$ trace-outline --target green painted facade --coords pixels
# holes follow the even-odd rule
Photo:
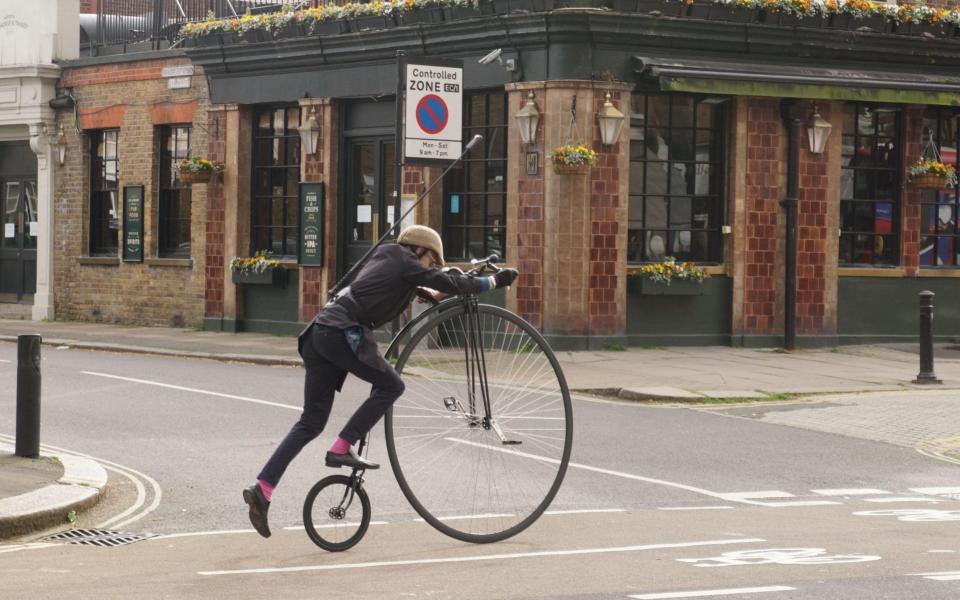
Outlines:
[[[838,285],[838,330],[840,343],[917,342],[919,334],[919,292],[929,290],[936,294],[933,300],[934,309],[933,332],[936,341],[951,341],[960,338],[960,278],[904,278],[840,277]]]

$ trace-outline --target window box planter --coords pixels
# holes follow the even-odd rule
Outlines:
[[[873,15],[863,18],[857,18],[853,15],[843,14],[836,14],[831,16],[829,27],[834,28],[856,30],[866,27],[878,33],[892,33],[894,23],[884,15]]]
[[[481,16],[481,12],[476,8],[468,6],[454,6],[450,7],[446,6],[442,8],[445,21],[453,21],[474,18]]]
[[[554,9],[554,0],[489,0],[480,2],[480,9],[483,14],[507,14],[515,12],[523,12],[527,13],[548,11]]]
[[[946,37],[954,35],[955,26],[944,23],[927,23],[908,22],[896,24],[895,33],[903,35],[912,35],[917,36],[927,34],[933,37]]]
[[[346,19],[340,19],[336,20],[332,20],[316,22],[309,26],[308,31],[310,35],[336,35],[350,32],[350,21]]]
[[[759,12],[743,6],[735,5],[731,5],[715,4],[711,2],[695,2],[690,7],[689,16],[696,18],[707,18],[714,20],[741,23],[752,23],[757,17]],[[708,16],[701,16],[705,13]]]
[[[428,7],[424,8],[416,8],[409,11],[405,11],[400,14],[402,25],[431,24],[436,23],[440,23],[444,21],[444,10],[440,7]]]
[[[604,8],[606,5],[606,0],[554,0],[553,4],[553,8]],[[550,10],[549,5],[546,10]]]
[[[388,15],[366,15],[354,17],[350,19],[351,25],[351,29],[356,32],[367,30],[376,30],[392,28],[397,24],[394,13]]]
[[[821,16],[800,16],[789,13],[770,11],[761,11],[759,15],[759,22],[766,24],[788,27],[825,28],[829,23],[829,19]]]
[[[703,284],[695,281],[688,281],[682,280],[674,281],[669,284],[659,283],[649,279],[643,278],[640,281],[640,291],[641,295],[659,295],[682,296],[698,296],[703,294]]]
[[[260,43],[270,41],[272,41],[273,37],[269,32],[258,29],[253,29],[239,33],[239,35],[242,40],[247,43]]]
[[[300,23],[291,22],[274,32],[273,35],[274,39],[286,39],[306,36],[306,32],[304,26]]]
[[[232,271],[232,282],[235,284],[250,285],[273,285],[279,282],[281,271],[279,268],[270,268],[258,273],[247,271]]]
[[[679,17],[687,14],[687,6],[684,2],[677,0],[608,0],[607,6],[613,10],[626,13],[634,13],[647,14],[655,12],[664,16],[675,17]]]

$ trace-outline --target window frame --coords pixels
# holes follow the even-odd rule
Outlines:
[[[633,92],[630,98],[629,130],[630,142],[627,225],[627,264],[633,266],[660,262],[670,257],[706,265],[721,265],[724,261],[724,246],[723,227],[726,212],[727,128],[729,99],[719,101],[691,94],[679,93]],[[650,150],[647,144],[652,129],[666,131],[667,158],[651,159],[648,154]],[[668,113],[665,127],[658,124],[651,125],[647,116],[650,112],[650,98],[667,98]],[[650,165],[666,164],[666,193],[648,192]],[[673,159],[670,153],[675,151],[672,142],[677,132],[688,132],[692,143],[686,159]],[[663,197],[665,210],[663,227],[648,223],[648,200]],[[677,99],[689,98],[693,101],[689,125],[675,125],[674,112]],[[651,257],[647,233],[664,232],[667,238],[662,258]],[[675,200],[689,199],[689,221],[685,223],[672,223],[672,211]],[[685,188],[679,194],[672,190],[674,165],[693,166],[689,175],[684,168]],[[707,160],[699,160],[697,154],[699,132],[709,132],[709,155]],[[666,250],[675,247],[681,232],[690,232],[689,255]],[[697,178],[700,165],[707,165],[709,169],[706,193],[697,193]],[[706,248],[705,256],[694,255],[694,233],[706,233],[701,246]],[[697,217],[696,207],[699,202],[706,202],[705,226],[694,227]],[[633,165],[639,165],[643,174],[641,190],[634,189]],[[700,106],[710,106],[710,125],[701,125]],[[631,219],[632,202],[641,202],[639,219]],[[635,111],[637,101],[643,99],[643,113]],[[640,227],[631,226],[639,221]]]
[[[899,106],[882,106],[861,102],[848,102],[844,108],[842,128],[839,206],[840,232],[838,247],[838,266],[842,268],[898,268],[902,262],[902,237],[901,232],[903,201],[901,182],[903,167],[903,135],[904,123],[903,112]],[[872,140],[870,160],[874,161],[879,148],[877,144],[880,139],[892,140],[896,145],[892,153],[895,162],[892,166],[880,167],[872,165],[846,165],[847,157],[852,162],[862,139]],[[857,183],[861,172],[867,179],[868,187],[873,186],[875,190],[880,187],[878,181],[870,177],[871,172],[880,175],[887,173],[891,176],[889,187],[893,192],[890,199],[857,197]],[[848,252],[852,259],[857,249],[857,236],[873,236],[872,262],[843,261],[845,246],[849,245]],[[893,239],[892,263],[876,260],[876,238],[885,236]],[[857,215],[857,206],[872,204],[873,230],[856,229]],[[877,208],[878,204],[890,204],[890,232],[879,231],[877,224]],[[891,136],[879,135],[879,116],[884,113],[894,113],[894,130]],[[864,111],[872,112],[872,134],[860,134],[859,115]],[[845,198],[845,171],[853,171],[851,198]],[[848,156],[846,140],[851,137],[854,154]],[[847,126],[851,115],[853,119],[852,134],[848,133]],[[845,218],[854,221],[854,227],[845,227]]]
[[[275,258],[294,259],[298,257],[299,234],[297,220],[299,215],[297,210],[301,163],[301,145],[298,127],[302,121],[302,111],[298,105],[259,105],[253,109],[252,135],[253,147],[251,164],[250,233],[249,250],[251,255],[259,251],[271,251]],[[269,173],[267,181],[272,184],[274,171],[282,171],[287,174],[283,177],[283,194],[258,194],[259,176],[263,170]],[[281,161],[277,164],[262,164],[261,145],[265,140],[281,141],[279,145],[282,150]],[[269,135],[260,135],[260,118],[265,114],[271,114]],[[277,134],[275,115],[282,110],[284,115],[282,133]],[[260,240],[261,231],[266,234],[267,247],[261,247]],[[290,127],[291,112],[296,111],[296,127]],[[286,189],[291,170],[295,176],[290,189]],[[280,247],[277,252],[275,234],[280,231],[279,241]],[[279,202],[280,223],[274,222]],[[260,215],[268,216],[264,224],[257,221]],[[269,209],[261,212],[260,207],[264,203],[269,203]]]
[[[509,249],[507,245],[507,178],[508,152],[507,139],[509,124],[509,96],[503,88],[489,88],[467,91],[463,96],[463,142],[464,146],[477,132],[483,136],[483,147],[475,150],[456,165],[445,178],[443,187],[442,236],[446,258],[450,262],[466,262],[473,258],[483,258],[496,253],[502,260],[506,260]],[[502,110],[502,123],[491,123],[491,98],[500,95]],[[482,246],[482,256],[471,256],[471,232],[481,230]],[[483,123],[473,123],[472,101],[478,97],[483,97]],[[491,190],[490,178],[497,165],[502,179],[498,183],[501,191]],[[479,197],[479,209],[482,213],[482,225],[471,224],[472,212],[478,208],[475,200]],[[454,193],[458,196],[458,213],[462,214],[459,223],[454,223],[452,207]],[[499,223],[491,213],[491,201],[495,202],[498,196],[500,202]],[[478,175],[482,181],[481,191],[471,191],[472,179]],[[457,177],[462,177],[461,189],[453,189],[457,184]],[[455,232],[462,232],[456,244]],[[479,173],[475,172],[477,165],[481,165]],[[495,150],[498,156],[492,156]]]
[[[921,190],[920,203],[918,265],[921,269],[934,270],[960,270],[960,227],[957,220],[960,215],[960,185],[955,185],[952,191],[952,201],[944,201],[944,190]],[[944,124],[952,121],[954,152],[954,159],[952,163],[956,169],[960,164],[960,114],[956,109],[944,107],[926,107],[923,119],[923,145],[927,142],[926,132],[930,121],[934,121],[936,128],[933,139],[943,162],[947,162],[943,157]],[[932,206],[938,212],[943,205],[952,208],[954,230],[953,234],[943,234],[936,231],[932,233],[925,230],[927,211]],[[953,238],[952,264],[923,264],[922,257],[924,244],[927,237],[934,237],[932,258],[934,262],[939,258],[939,245],[941,238]]]
[[[120,203],[119,194],[120,166],[120,128],[108,128],[90,132],[90,192],[88,200],[89,216],[88,252],[91,257],[119,257]],[[107,140],[112,137],[113,155],[108,157],[110,145]],[[113,182],[108,177],[108,169],[113,164]],[[101,147],[103,151],[102,157],[100,153]],[[111,211],[114,216],[108,216]]]
[[[191,185],[181,182],[175,163],[190,156],[193,133],[192,124],[168,124],[160,126],[160,143],[158,169],[158,186],[157,257],[162,258],[190,258],[192,254],[192,194]],[[179,239],[176,246],[171,246],[171,223],[187,223],[187,244],[185,250],[182,243]],[[186,136],[186,151],[181,154],[176,149],[176,143],[171,154],[168,143],[171,136],[184,131]],[[180,204],[185,195],[186,216],[171,217],[170,213],[173,203]]]

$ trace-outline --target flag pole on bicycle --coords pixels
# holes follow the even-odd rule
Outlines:
[[[420,193],[417,199],[384,234],[347,272],[328,293],[331,298],[335,297],[360,269],[372,253],[389,237],[396,231],[399,232],[400,223],[414,210],[437,184],[442,181],[446,174],[483,140],[483,135],[476,134],[467,144],[460,156],[451,162],[449,166]]]

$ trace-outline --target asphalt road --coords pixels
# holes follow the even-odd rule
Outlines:
[[[575,439],[571,468],[549,514],[516,538],[488,546],[467,545],[445,537],[417,520],[387,468],[366,478],[376,524],[356,549],[331,555],[313,546],[300,527],[302,499],[314,481],[331,472],[323,466],[323,452],[366,390],[361,382],[349,381],[333,412],[328,430],[293,463],[275,495],[270,516],[275,535],[266,541],[251,531],[240,495],[298,415],[302,391],[301,369],[43,348],[43,444],[96,457],[111,474],[107,498],[77,524],[157,537],[110,549],[39,542],[39,535],[0,546],[0,598],[197,598],[244,597],[305,598],[665,598],[676,597],[775,598],[960,598],[960,467],[887,444],[768,423],[715,411],[579,399],[574,400]],[[15,345],[0,345],[0,378],[10,392],[0,396],[0,436],[14,433]],[[378,428],[371,457],[387,462]]]

